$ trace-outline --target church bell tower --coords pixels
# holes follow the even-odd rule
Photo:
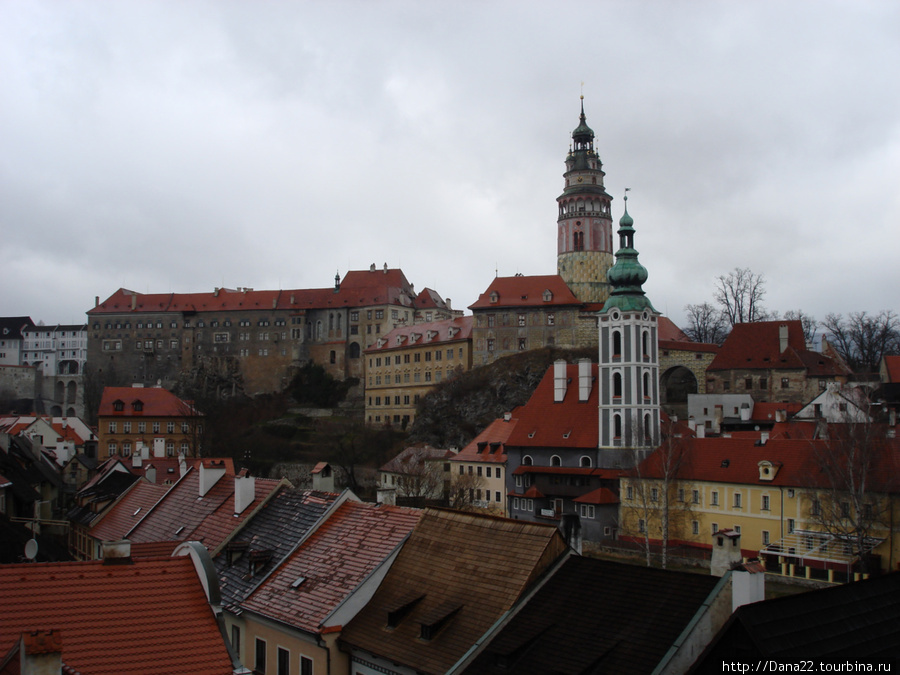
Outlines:
[[[572,134],[572,144],[566,159],[565,184],[564,192],[557,198],[559,210],[558,223],[558,273],[580,301],[591,303],[603,303],[611,292],[606,274],[613,264],[612,222],[610,212],[611,198],[604,188],[602,164],[594,146],[594,132],[587,126],[582,95],[580,122]]]

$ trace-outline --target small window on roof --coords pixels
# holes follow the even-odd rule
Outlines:
[[[116,411],[123,411],[124,409],[124,402],[120,400],[117,399],[117,400],[113,402],[113,409]]]
[[[141,400],[137,400],[133,402],[132,406],[134,411],[142,411],[143,407],[143,403]]]

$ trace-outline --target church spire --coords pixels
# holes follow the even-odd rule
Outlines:
[[[623,311],[641,311],[647,308],[656,313],[642,287],[648,277],[647,269],[638,262],[638,252],[634,247],[634,222],[627,210],[627,187],[626,189],[624,213],[619,222],[619,248],[615,254],[616,262],[608,273],[608,280],[612,289],[603,311],[608,312],[612,307],[617,307]]]

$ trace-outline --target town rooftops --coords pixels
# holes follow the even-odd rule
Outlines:
[[[122,288],[87,312],[95,320],[104,314],[151,313],[166,313],[189,314],[204,312],[231,312],[283,310],[301,312],[308,309],[347,308],[381,305],[398,305],[412,308],[416,306],[417,296],[401,269],[376,269],[374,265],[368,271],[350,271],[335,287],[311,289],[275,290],[232,289],[218,288],[211,292],[185,293],[142,294]],[[422,299],[430,306],[439,306],[436,293],[431,291]]]
[[[566,546],[556,526],[447,510],[427,509],[370,602],[345,626],[341,639],[347,649],[355,648],[424,673],[446,673],[466,652],[522,595],[529,587],[566,552]]]
[[[454,457],[455,453],[450,450],[435,448],[429,445],[412,445],[405,448],[397,455],[380,467],[379,471],[389,473],[408,474],[428,461],[435,461]]]
[[[406,348],[431,344],[462,342],[471,338],[473,320],[473,316],[468,316],[425,323],[401,326],[392,330],[381,337],[371,346],[364,351],[368,353],[374,353],[387,351],[400,348]]]
[[[650,568],[571,555],[496,634],[492,635],[468,667],[455,671],[469,675],[498,675],[509,673],[520,675],[611,673],[651,673],[660,664],[712,595],[721,579],[712,576]]]
[[[583,304],[572,292],[559,275],[547,275],[543,276],[529,276],[495,277],[485,292],[481,294],[476,302],[468,307],[472,310],[480,310],[505,307],[511,308],[571,306],[579,306]]]
[[[98,413],[98,417],[113,417],[117,416],[130,417],[136,416],[153,417],[190,417],[199,415],[190,402],[184,401],[165,389],[157,387],[104,387]]]
[[[59,631],[65,672],[98,675],[145,672],[191,673],[195,675],[232,675],[233,663],[191,557],[128,560],[123,564],[105,564],[101,561],[0,565],[0,586],[3,590],[4,611],[0,613],[0,662],[11,652],[23,633],[41,630]]]
[[[453,458],[456,461],[505,463],[507,458],[505,444],[518,423],[518,418],[513,416],[515,412],[508,416],[494,421],[480,433]]]
[[[598,428],[597,413],[598,407],[597,364],[589,364],[589,369],[581,374],[588,378],[589,396],[581,401],[579,364],[565,364],[565,393],[561,401],[555,401],[555,366],[550,367],[526,404],[517,409],[516,414],[519,420],[506,442],[507,447],[597,448],[598,444]]]
[[[305,540],[281,562],[241,605],[243,610],[253,612],[311,633],[318,633],[328,617],[404,540],[419,520],[421,510],[369,504],[347,499]]]
[[[100,541],[117,541],[125,538],[125,534],[158,502],[167,491],[167,487],[146,482],[142,480],[137,480],[107,509],[103,512],[93,524],[90,533],[91,537]]]
[[[25,315],[20,317],[0,317],[0,339],[22,339],[22,330],[34,326],[33,320]]]

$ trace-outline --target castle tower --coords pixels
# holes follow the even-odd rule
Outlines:
[[[635,249],[633,221],[628,213],[626,205],[618,233],[620,242],[615,264],[608,272],[608,280],[612,290],[599,315],[599,396],[599,447],[610,451],[603,454],[603,467],[629,466],[641,460],[656,448],[660,440],[659,375],[658,346],[658,313],[645,295],[642,286],[647,279],[647,271],[638,261],[638,253]]]
[[[612,221],[610,214],[611,198],[604,189],[602,163],[594,148],[594,133],[586,123],[582,95],[580,122],[572,134],[572,145],[566,160],[565,185],[564,192],[557,198],[559,210],[558,223],[558,273],[580,301],[599,303],[605,301],[609,294],[607,273],[613,263]]]

